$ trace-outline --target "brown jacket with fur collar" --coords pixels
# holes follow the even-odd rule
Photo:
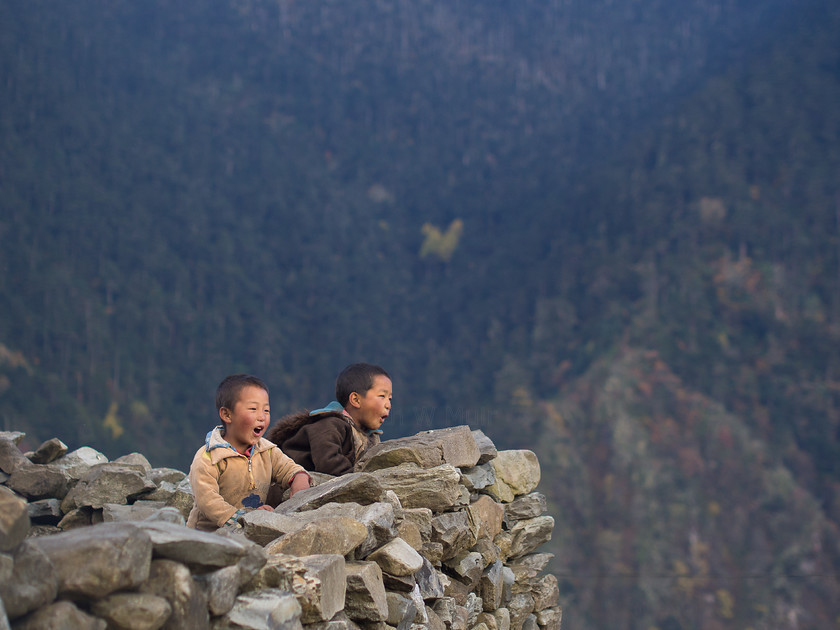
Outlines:
[[[356,461],[367,448],[379,442],[379,434],[367,435],[353,424],[351,419],[339,411],[330,410],[318,412],[312,415],[305,411],[285,416],[269,429],[265,438],[278,445],[284,453],[307,470],[336,476],[352,472]]]

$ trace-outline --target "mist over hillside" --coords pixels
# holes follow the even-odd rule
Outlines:
[[[50,3],[0,0],[0,427],[26,431],[32,444],[56,435],[117,454],[140,449],[156,464],[183,468],[214,421],[214,387],[229,372],[251,371],[269,382],[273,416],[327,403],[340,368],[358,359],[382,364],[394,377],[395,401],[385,438],[456,423],[481,428],[501,447],[533,448],[553,477],[555,509],[581,519],[566,523],[571,539],[554,543],[558,559],[581,571],[574,547],[590,550],[609,573],[612,550],[631,555],[653,544],[637,538],[639,520],[621,526],[603,481],[611,474],[624,497],[649,497],[621,476],[629,464],[621,443],[611,441],[613,414],[592,419],[604,439],[585,434],[589,411],[576,413],[575,434],[563,439],[565,409],[580,409],[582,390],[603,397],[605,363],[646,374],[651,352],[685,392],[758,451],[756,469],[732,468],[734,477],[790,476],[791,495],[760,498],[738,531],[746,537],[766,505],[805,506],[824,549],[835,549],[840,515],[840,148],[840,10],[827,0],[584,2],[574,0],[462,2],[248,0]],[[781,596],[709,581],[687,590],[671,579],[640,596],[569,579],[564,593],[574,627],[831,627],[834,580],[800,585]],[[708,457],[680,413],[662,415],[663,399],[651,394],[621,409],[646,445],[657,436],[646,418],[673,421],[687,464],[662,463],[668,450],[647,449],[651,467],[679,478],[633,509],[697,500],[690,462]],[[630,573],[651,567],[697,581],[695,551],[668,541],[662,563],[628,562]],[[569,438],[589,471],[581,480],[595,508],[583,511],[567,486],[569,454],[555,445]],[[794,574],[814,559],[798,546],[778,575]],[[715,567],[729,576],[743,569],[734,551]],[[833,551],[818,560],[825,575],[838,571]],[[707,546],[722,530],[711,525],[697,529]],[[601,608],[604,598],[618,600],[613,618]],[[758,611],[749,600],[782,603]]]

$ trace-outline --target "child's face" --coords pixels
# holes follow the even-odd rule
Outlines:
[[[239,397],[232,410],[225,408],[220,409],[219,414],[225,425],[225,438],[237,451],[242,452],[259,441],[270,423],[269,395],[263,388],[251,385],[247,385],[241,389]]]
[[[391,408],[392,388],[392,381],[384,375],[376,375],[373,379],[373,386],[362,395],[355,392],[350,396],[349,411],[358,425],[367,430],[378,429],[388,416]]]

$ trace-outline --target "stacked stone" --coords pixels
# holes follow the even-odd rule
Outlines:
[[[149,629],[161,628],[396,629],[426,628],[491,630],[559,628],[561,618],[556,577],[543,573],[551,556],[535,549],[550,538],[554,520],[545,514],[545,497],[534,491],[539,481],[539,463],[531,451],[498,451],[482,432],[456,426],[382,443],[367,453],[354,473],[336,478],[315,474],[317,485],[282,503],[275,511],[253,511],[240,518],[240,527],[208,535],[183,526],[193,500],[186,476],[180,470],[153,468],[137,453],[109,462],[103,455],[86,447],[70,453],[59,440],[51,440],[32,453],[22,454],[17,446],[22,434],[0,434],[0,630],[59,627]]]

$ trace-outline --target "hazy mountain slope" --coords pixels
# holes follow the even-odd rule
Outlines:
[[[716,403],[684,386],[655,351],[625,349],[599,362],[554,400],[534,403],[521,411],[542,418],[542,437],[535,447],[543,463],[544,488],[549,491],[557,519],[551,550],[556,553],[554,569],[561,578],[565,619],[576,628],[825,628],[834,626],[840,594],[840,530],[826,518],[819,504],[741,420]]]

